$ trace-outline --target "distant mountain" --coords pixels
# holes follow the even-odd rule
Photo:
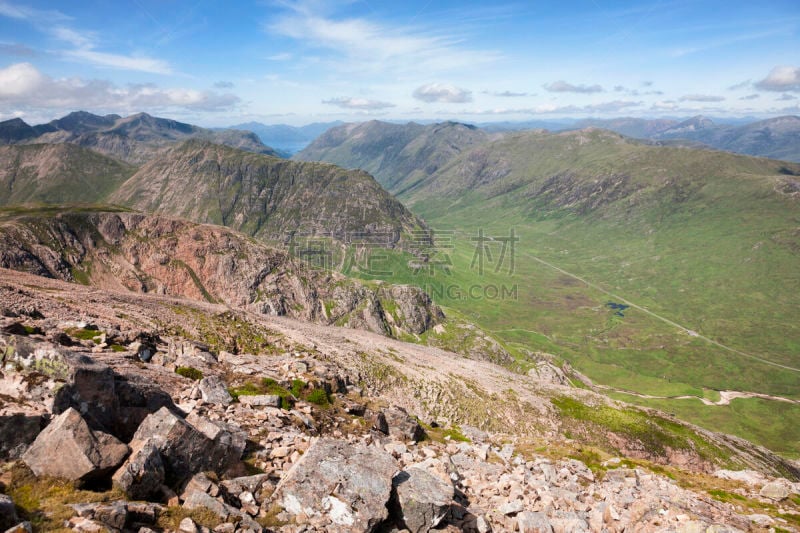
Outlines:
[[[593,127],[610,130],[630,137],[648,139],[677,125],[679,121],[668,119],[646,119],[626,117],[625,118],[603,119],[586,119],[580,120],[574,124],[574,129],[583,129],[589,127]]]
[[[800,162],[800,116],[783,116],[738,126],[717,124],[710,119],[703,117],[695,117],[653,136],[654,139],[687,139],[700,142],[719,149],[744,154]]]
[[[28,145],[0,146],[0,205],[27,203],[65,203],[69,202],[90,203],[98,202],[136,172],[134,167],[90,150],[73,144],[33,144]]]
[[[487,142],[493,136],[474,126],[453,122],[448,122],[424,126],[416,123],[398,124],[376,121],[343,125],[329,130],[293,158],[297,160],[330,162],[348,168],[359,168],[371,173],[386,189],[395,194],[405,191],[434,173],[465,149]]]
[[[266,240],[285,239],[288,234],[296,232],[332,236],[341,240],[348,234],[383,236],[395,243],[402,234],[423,227],[421,222],[383,189],[370,175],[361,171],[347,170],[328,164],[295,162],[243,151],[198,140],[191,140],[162,154],[143,166],[110,197],[110,201],[140,210],[178,216],[195,221],[227,226],[252,236]]]
[[[23,120],[19,118],[15,118],[7,121],[0,122],[0,144],[11,144],[27,140],[35,137],[40,134]]]
[[[3,144],[32,143],[68,143],[80,145],[132,164],[141,164],[173,144],[192,138],[197,138],[231,146],[252,152],[278,156],[273,149],[265,145],[251,132],[233,130],[215,131],[168,119],[160,118],[141,113],[122,118],[117,115],[98,116],[84,111],[79,111],[45,124],[31,127],[18,119],[0,123],[0,140]]]
[[[314,123],[299,127],[282,124],[268,125],[257,122],[248,122],[231,126],[227,129],[250,131],[256,134],[262,142],[290,156],[306,147],[309,143],[329,129],[344,124],[340,121],[321,123]]]

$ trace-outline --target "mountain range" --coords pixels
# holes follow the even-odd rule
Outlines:
[[[332,121],[334,122],[313,123],[298,127],[284,124],[267,125],[259,122],[248,122],[230,126],[224,129],[250,131],[256,134],[264,144],[274,148],[288,157],[301,150],[328,129],[341,125],[342,121]]]
[[[189,139],[201,139],[253,152],[276,156],[277,152],[262,143],[253,132],[234,130],[214,131],[169,119],[154,117],[145,113],[139,113],[124,118],[117,115],[98,116],[84,111],[78,111],[45,124],[30,126],[19,118],[0,122],[0,143],[7,144],[56,143],[76,144],[131,164],[140,164],[152,158],[174,143]]]

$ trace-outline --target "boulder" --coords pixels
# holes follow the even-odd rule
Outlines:
[[[4,494],[0,494],[0,530],[4,531],[9,528],[14,526],[19,522],[14,503],[10,497]]]
[[[550,522],[545,514],[536,512],[525,511],[518,514],[517,517],[518,531],[521,533],[551,533],[554,531]]]
[[[448,484],[424,470],[416,467],[411,467],[393,477],[392,483],[396,492],[402,522],[405,527],[413,533],[426,532],[435,527],[447,516],[454,496],[454,489],[452,484]]]
[[[423,429],[414,417],[408,414],[405,409],[398,407],[392,407],[382,411],[388,428],[388,434],[401,440],[410,441],[418,441],[422,439],[425,434]]]
[[[158,492],[165,480],[165,471],[161,455],[156,444],[149,440],[144,442],[139,441],[132,443],[134,447],[130,456],[124,464],[117,470],[112,479],[115,486],[127,494],[133,500],[147,500]]]
[[[244,405],[254,406],[259,406],[281,408],[281,397],[277,395],[255,395],[251,396],[245,395],[239,397],[239,402]]]
[[[7,405],[4,410],[0,410],[0,460],[13,460],[19,458],[35,440],[38,435],[47,424],[50,418],[46,415],[27,411],[23,408],[17,409],[9,409]]]
[[[245,446],[245,436],[239,431],[233,431],[221,422],[213,422],[193,414],[186,421],[164,407],[146,418],[139,427],[134,435],[132,442],[145,442],[149,440],[160,452],[164,465],[166,482],[172,487],[179,487],[195,473],[210,470],[220,473],[238,461]]]
[[[125,459],[129,451],[128,446],[106,432],[92,430],[79,412],[69,407],[65,412],[55,418],[47,428],[43,430],[22,458],[37,476],[50,476],[75,481],[87,481],[102,478],[112,473]]]
[[[759,493],[762,497],[768,498],[775,501],[780,501],[789,497],[792,493],[792,486],[786,479],[778,479],[764,485],[761,489]]]
[[[392,490],[392,478],[396,470],[396,463],[390,455],[381,450],[332,439],[318,439],[313,441],[307,452],[297,461],[277,486],[273,499],[283,507],[287,513],[298,518],[304,516],[309,518],[322,517],[328,524],[326,531],[374,531],[388,516],[387,504]]]
[[[229,405],[232,401],[232,399],[223,380],[219,376],[211,375],[200,380],[198,386],[202,399],[206,402],[219,405]]]

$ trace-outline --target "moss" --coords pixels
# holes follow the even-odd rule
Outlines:
[[[35,531],[53,531],[63,527],[63,522],[74,515],[74,510],[68,505],[78,503],[108,502],[123,499],[122,493],[115,490],[100,492],[82,490],[73,483],[46,477],[37,478],[21,461],[11,467],[11,480],[4,492],[13,499],[21,519],[30,521]]]
[[[307,384],[303,380],[297,379],[293,379],[291,383],[291,391],[292,395],[296,398],[300,398],[301,395]]]
[[[239,386],[229,388],[228,391],[234,401],[238,401],[240,396],[273,395],[278,395],[281,399],[281,408],[286,409],[290,409],[293,401],[291,392],[279,384],[273,378],[263,378],[261,381],[256,383],[248,381]]]
[[[191,367],[178,367],[175,372],[180,375],[187,378],[197,381],[201,380],[203,377],[203,372],[198,369]]]
[[[122,345],[118,344],[111,344],[110,347],[113,352],[122,352],[126,351],[126,347]]]
[[[310,403],[323,407],[326,407],[330,405],[330,400],[325,390],[321,388],[312,390],[307,396],[306,400]]]
[[[65,331],[68,335],[76,339],[83,340],[91,340],[96,344],[100,344],[100,338],[103,332],[99,330],[95,329],[87,328],[70,328]]]

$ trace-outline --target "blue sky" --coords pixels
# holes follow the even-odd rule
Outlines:
[[[377,0],[224,2],[209,0],[139,0],[63,2],[31,2],[0,0],[0,119],[19,116],[35,124],[77,109],[125,114],[142,111],[208,126],[232,124],[250,120],[298,125],[316,121],[386,119],[454,119],[467,121],[544,120],[564,117],[669,116],[769,116],[800,113],[800,3],[796,0],[689,0],[639,1],[565,0],[558,2],[496,2],[417,0],[385,3]]]

